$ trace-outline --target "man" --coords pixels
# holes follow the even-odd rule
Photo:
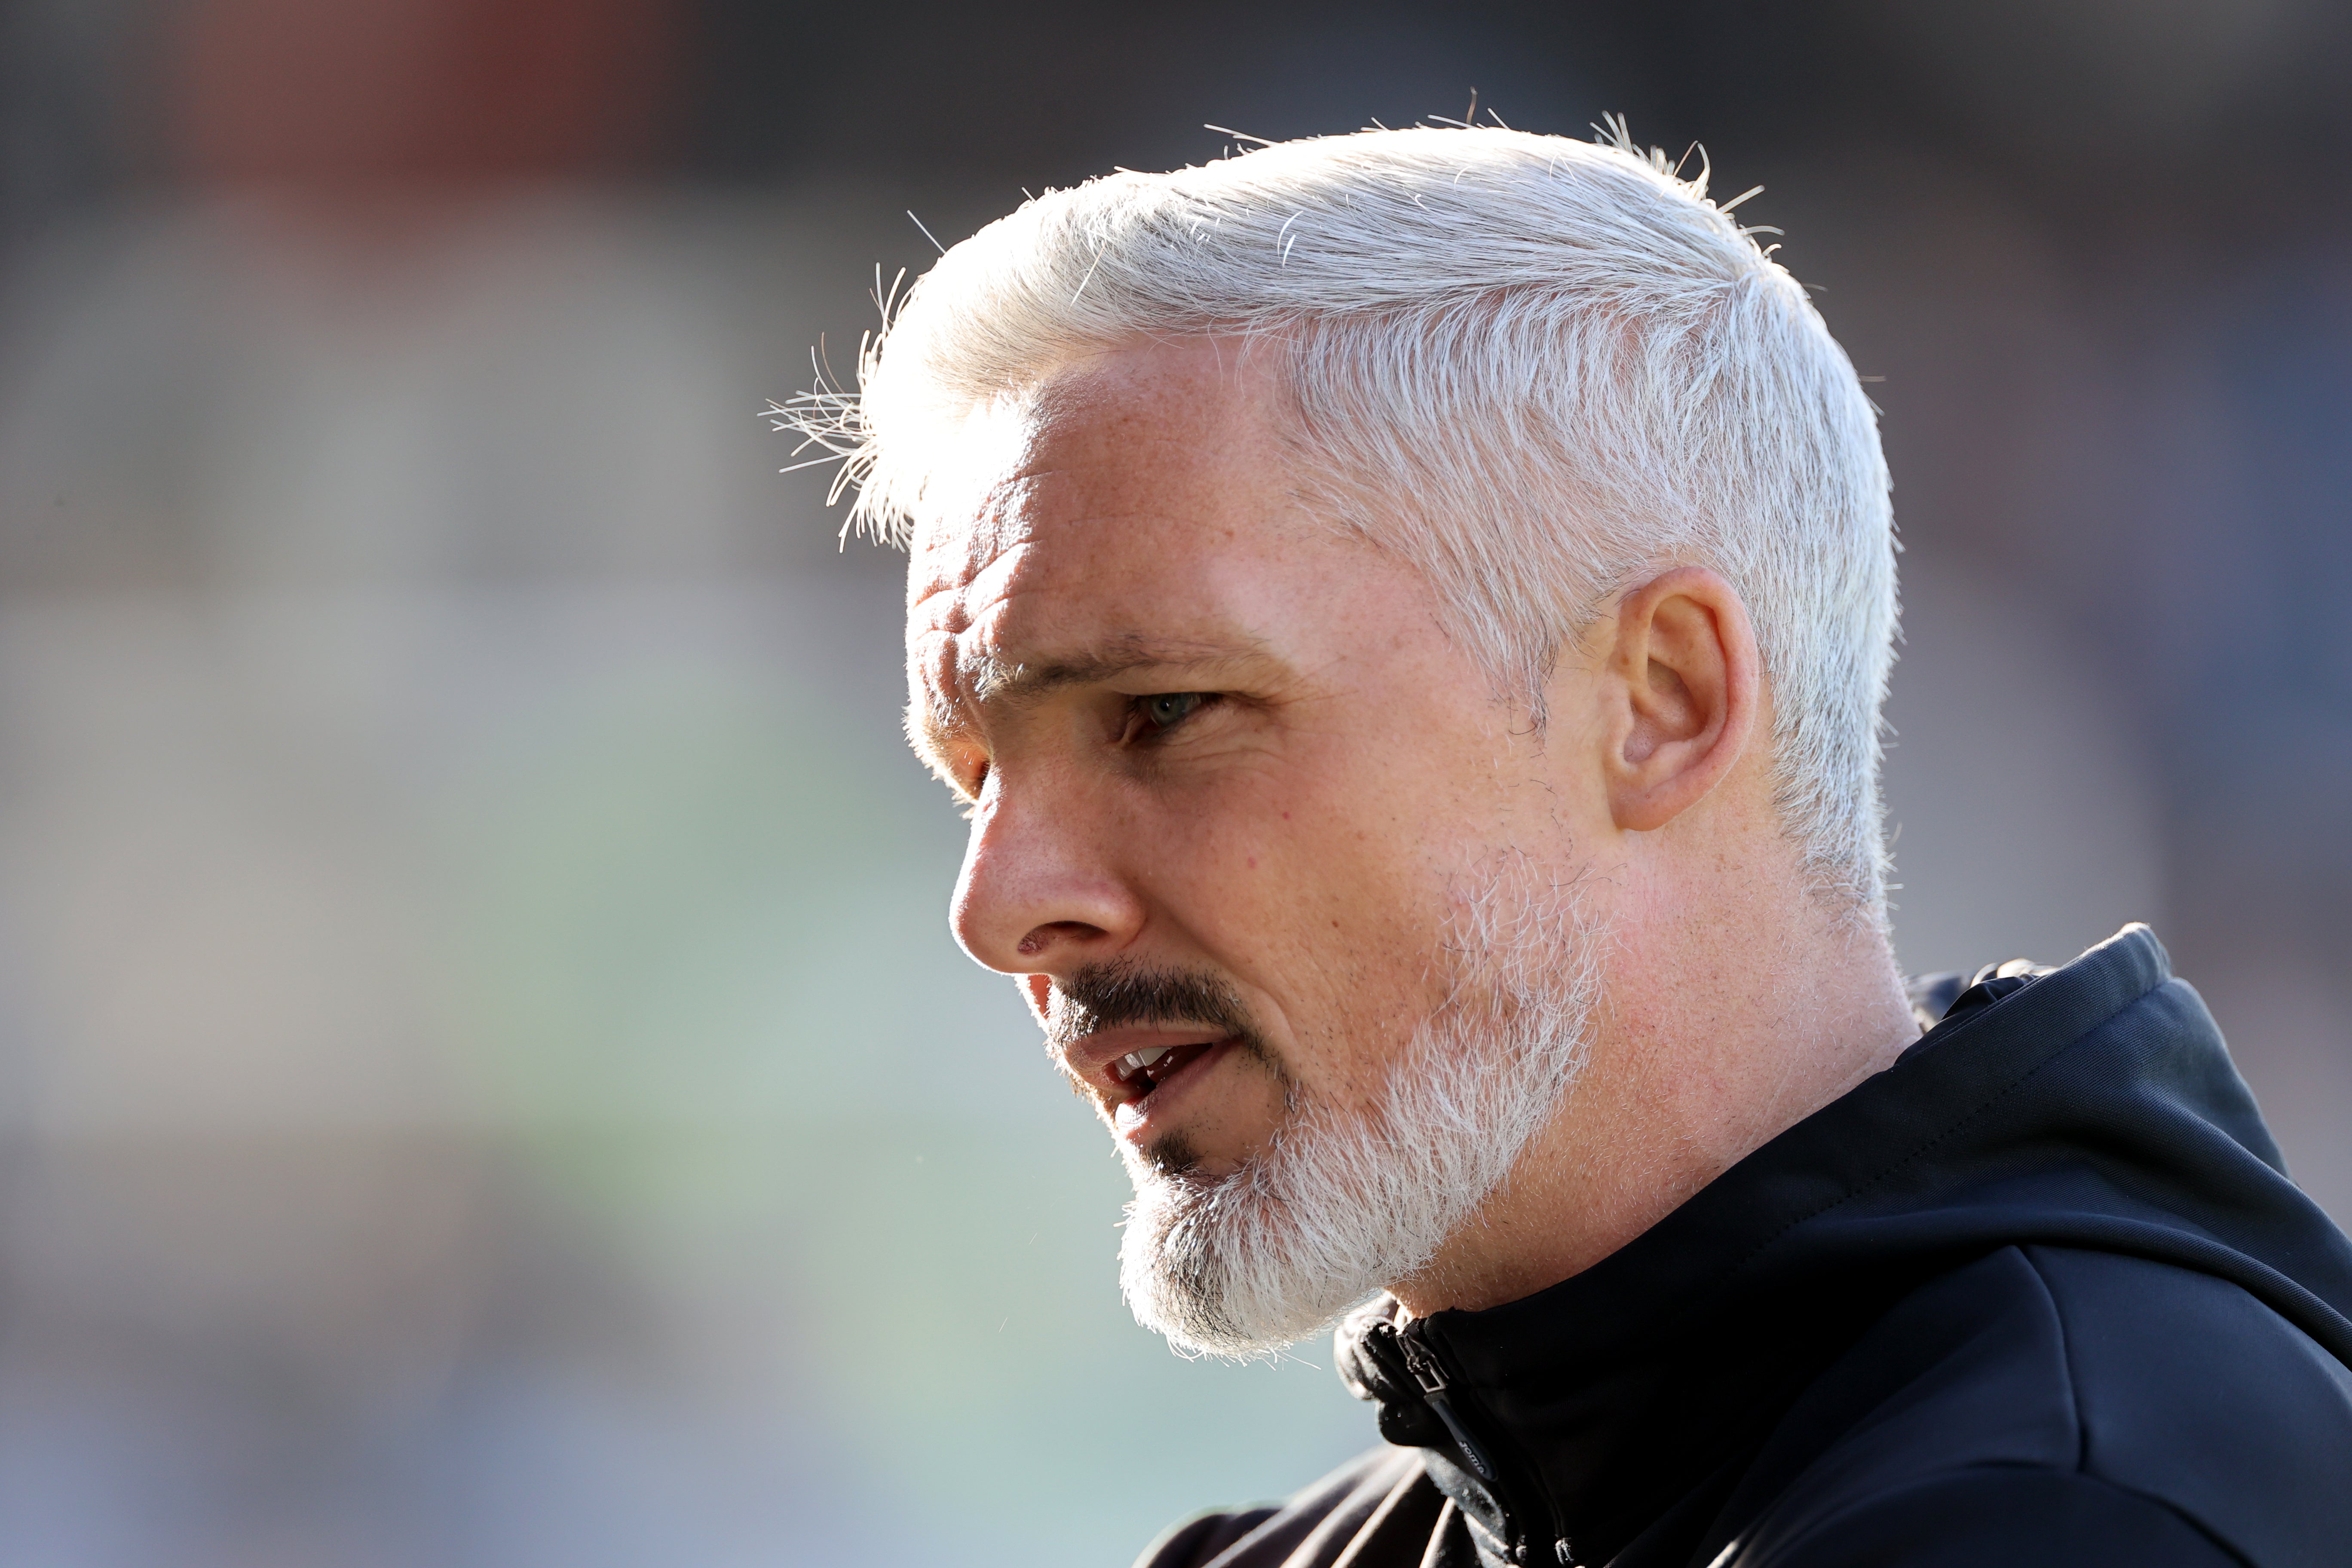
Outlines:
[[[1062,1068],[1108,1123],[1134,1180],[1121,1280],[1138,1316],[1180,1347],[1245,1357],[1328,1328],[1386,1445],[1281,1506],[1206,1515],[1163,1536],[1144,1561],[1179,1565],[2315,1564],[2352,1555],[2352,1247],[2294,1186],[2203,1006],[2138,926],[2053,972],[2019,964],[1907,994],[1886,941],[1876,767],[1895,605],[1886,479],[1869,402],[1801,289],[1727,213],[1655,154],[1492,130],[1414,130],[1290,143],[1167,175],[1122,174],[1041,198],[946,254],[866,358],[862,398],[813,394],[796,422],[850,457],[861,521],[910,544],[910,733],[972,821],[951,918],[966,951],[1020,984]]]

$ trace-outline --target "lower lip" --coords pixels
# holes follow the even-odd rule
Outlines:
[[[1122,1101],[1114,1110],[1113,1122],[1118,1135],[1131,1143],[1142,1144],[1171,1131],[1172,1118],[1180,1111],[1184,1101],[1192,1097],[1208,1071],[1232,1050],[1235,1042],[1228,1039],[1209,1047],[1141,1100]]]

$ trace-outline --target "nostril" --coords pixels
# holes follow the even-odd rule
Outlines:
[[[1033,957],[1043,952],[1058,939],[1080,942],[1105,935],[1100,927],[1079,921],[1055,921],[1039,925],[1024,936],[1017,944],[1017,952],[1025,957]]]

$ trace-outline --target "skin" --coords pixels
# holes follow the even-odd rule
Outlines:
[[[1121,962],[1216,976],[1247,1008],[1270,1058],[1231,1047],[1207,1052],[1141,1102],[1111,1065],[1139,1045],[1205,1042],[1181,1020],[1055,1044],[1060,1065],[1120,1137],[1221,1174],[1252,1154],[1282,1122],[1286,1090],[1360,1107],[1445,988],[1442,933],[1459,890],[1500,852],[1526,856],[1580,889],[1611,933],[1589,1066],[1502,1186],[1419,1276],[1388,1283],[1409,1313],[1496,1305],[1569,1277],[1624,1245],[1753,1148],[1886,1066],[1916,1035],[1891,953],[1876,927],[1810,889],[1771,803],[1769,700],[1746,606],[1719,575],[1676,564],[1619,595],[1557,661],[1539,728],[1445,635],[1430,586],[1404,563],[1307,516],[1296,497],[1280,390],[1263,364],[1231,343],[1141,344],[1065,367],[1033,397],[969,422],[949,504],[917,531],[909,580],[910,729],[926,757],[971,805],[971,837],[951,912],[957,939],[978,963],[1015,977],[1042,1021],[1052,1017],[1057,986],[1089,965]]]

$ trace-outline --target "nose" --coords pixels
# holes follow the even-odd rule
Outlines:
[[[1110,854],[1108,827],[1063,792],[1026,800],[999,774],[977,808],[951,907],[951,925],[960,944],[978,963],[1009,974],[1060,974],[1122,951],[1133,941],[1144,920],[1141,900],[1119,874]]]

